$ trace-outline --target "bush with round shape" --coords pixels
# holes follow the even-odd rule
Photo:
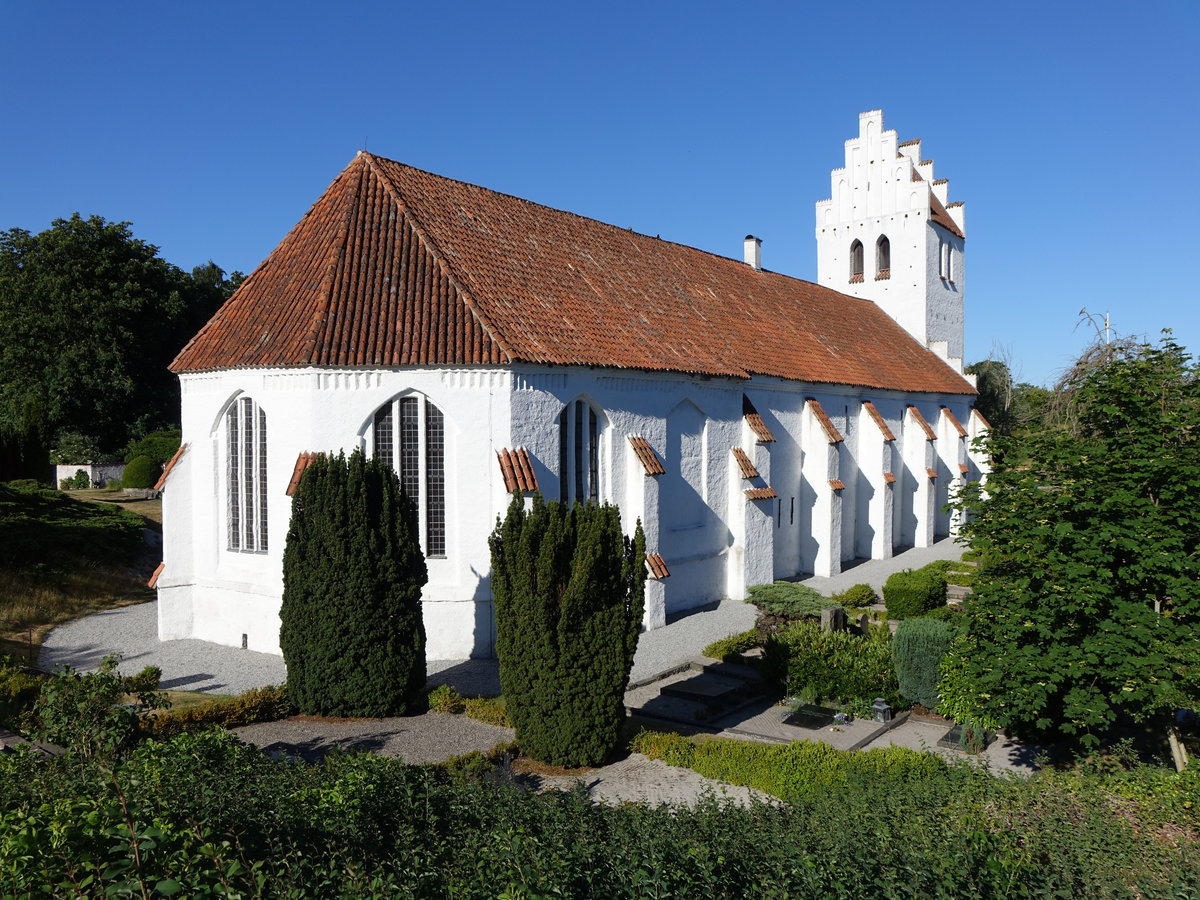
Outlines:
[[[859,583],[838,594],[834,595],[829,599],[836,602],[848,609],[860,609],[870,607],[879,602],[880,597],[871,585],[864,583]]]
[[[144,489],[153,487],[156,482],[161,471],[161,467],[156,464],[150,457],[143,455],[135,458],[127,464],[121,477],[124,488]]]
[[[932,710],[937,708],[939,700],[939,668],[943,658],[948,651],[955,634],[953,629],[948,623],[929,618],[911,618],[900,622],[892,641],[892,651],[899,688],[901,695]]]
[[[893,573],[885,582],[883,593],[888,618],[898,620],[918,616],[944,605],[946,601],[946,581],[943,573],[929,567],[914,570],[905,570]]]
[[[499,522],[490,539],[496,619],[496,644],[502,691],[522,752],[542,762],[569,767],[600,764],[616,746],[624,714],[624,695],[643,616],[646,542],[639,522],[631,539],[622,535],[619,509],[611,505],[548,503],[535,493],[530,510],[516,493],[503,522]]]
[[[425,639],[420,595],[427,578],[425,561],[418,543],[416,509],[402,490],[396,473],[380,459],[367,460],[359,449],[349,457],[320,455],[304,472],[295,495],[283,562],[284,591],[280,614],[280,645],[288,668],[288,699],[304,714],[379,717],[420,713],[427,707]]]

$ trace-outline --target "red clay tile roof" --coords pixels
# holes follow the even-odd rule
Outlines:
[[[163,490],[169,475],[175,466],[182,457],[188,448],[188,444],[183,443],[175,452],[163,470],[153,489],[159,492]]]
[[[247,367],[456,365],[561,364],[695,373],[744,378],[759,374],[801,381],[968,395],[975,390],[946,364],[912,338],[872,302],[715,255],[432,174],[361,152],[277,247],[173,361],[171,371],[188,372]]]
[[[972,407],[971,414],[979,420],[986,429],[991,430],[992,426],[986,417],[976,408]]]
[[[966,430],[948,407],[943,406],[941,409],[942,413],[956,430],[960,437],[967,437],[968,433]]]
[[[894,441],[895,437],[884,419],[871,401],[863,401],[862,405],[867,411],[873,421],[879,429],[883,436],[885,441]]]
[[[937,479],[937,473],[935,469],[931,468],[927,468],[927,474],[930,479]]]
[[[301,452],[297,457],[292,475],[285,492],[288,497],[294,496],[300,482],[303,472],[322,454],[314,452]]]
[[[954,221],[940,201],[931,192],[930,199],[930,217],[933,222],[939,225],[958,237],[965,239],[965,235]]]
[[[652,476],[665,474],[665,469],[649,443],[645,438],[640,436],[630,435],[629,441],[644,469],[647,476]]]
[[[732,452],[744,479],[750,479],[759,477],[759,473],[751,460],[744,450],[738,447],[733,447]]]
[[[743,412],[746,423],[754,434],[759,443],[768,443],[776,441],[772,433],[747,396],[743,395]]]
[[[746,497],[752,500],[759,500],[776,498],[778,496],[776,492],[773,488],[769,487],[755,488],[744,490]]]
[[[646,559],[646,564],[652,576],[657,579],[666,578],[670,576],[669,570],[662,556],[658,554],[647,554]]]
[[[830,444],[841,443],[844,439],[817,399],[807,398],[806,403],[815,416],[822,427]]]
[[[160,562],[153,572],[147,583],[147,587],[151,589],[155,588],[160,577],[165,568],[165,562]]]
[[[520,447],[513,450],[503,449],[497,451],[497,455],[507,493],[519,492],[526,493],[538,490],[538,483],[527,451]]]
[[[913,138],[902,142],[897,145],[897,147],[905,147],[915,145],[921,143],[921,139],[917,138]]]
[[[960,463],[959,466],[961,473],[965,475],[969,473],[969,466],[964,463]]]
[[[916,406],[909,405],[907,408],[918,424],[924,431],[928,440],[936,440],[936,434],[927,421]]]
[[[840,479],[830,479],[829,482],[830,488],[836,491],[839,490],[844,490],[846,486]]]
[[[883,475],[885,483],[892,484],[896,482],[896,477],[893,473],[889,472],[884,472]]]

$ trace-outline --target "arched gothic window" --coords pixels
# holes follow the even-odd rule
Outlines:
[[[268,549],[267,504],[267,435],[265,414],[250,397],[241,397],[231,404],[225,416],[225,451],[228,550],[261,553]]]
[[[851,245],[850,250],[850,278],[851,282],[863,281],[864,263],[864,255],[862,242],[856,239]]]
[[[886,235],[881,235],[878,240],[876,246],[876,279],[885,279],[890,277],[890,242]]]
[[[445,460],[445,439],[444,416],[428,399],[408,394],[388,402],[375,412],[370,440],[372,454],[383,459],[397,471],[404,491],[417,506],[419,519],[419,534],[423,536],[423,551],[427,557],[444,557],[446,553]]]
[[[567,503],[594,501],[599,501],[601,493],[600,486],[601,469],[600,464],[600,451],[604,422],[602,415],[585,399],[577,399],[564,407],[559,417],[560,450],[559,457],[560,498]]]

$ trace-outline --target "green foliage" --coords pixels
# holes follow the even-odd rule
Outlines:
[[[280,645],[287,665],[289,697],[300,711],[312,714],[350,716],[386,716],[412,714],[425,710],[425,638],[420,593],[428,577],[418,543],[416,509],[403,492],[395,472],[380,459],[367,460],[360,449],[350,456],[319,456],[305,472],[296,492],[283,561],[284,590],[281,610]]]
[[[224,290],[197,281],[158,257],[156,247],[134,237],[128,224],[75,214],[36,234],[16,228],[0,233],[0,372],[0,424],[23,429],[27,409],[40,409],[43,435],[80,432],[94,436],[101,450],[115,450],[125,445],[131,435],[177,420],[179,405],[178,381],[166,368],[175,354],[224,299]],[[80,324],[81,311],[87,317],[86,327]]]
[[[182,438],[181,430],[175,427],[152,432],[139,439],[131,440],[124,451],[124,461],[130,463],[140,456],[148,457],[152,462],[161,467],[169,461],[181,444]]]
[[[465,710],[464,700],[455,688],[449,685],[442,684],[429,691],[427,698],[428,711],[452,714],[460,714]]]
[[[890,633],[886,627],[871,628],[867,636],[859,636],[849,631],[824,632],[816,622],[802,620],[793,623],[768,641],[767,659],[778,660],[785,673],[787,692],[797,694],[808,689],[816,698],[846,703],[882,697],[894,704],[898,701],[898,690],[890,646]]]
[[[277,762],[226,733],[215,730],[144,743],[111,769],[20,753],[0,755],[0,894],[16,896],[113,896],[384,897],[529,898],[740,897],[932,898],[1181,898],[1200,891],[1195,811],[1183,805],[1196,796],[1196,780],[1156,773],[1107,777],[1075,772],[1006,780],[909,751],[842,754],[820,746],[695,746],[707,772],[738,772],[797,798],[791,802],[740,807],[710,799],[692,807],[591,804],[580,792],[527,794],[494,775],[493,752],[451,768],[405,766],[396,759],[364,754],[331,754],[319,763]],[[663,747],[676,747],[687,739],[668,738]]]
[[[787,618],[820,617],[821,610],[840,605],[815,589],[799,583],[778,581],[768,585],[758,585],[748,588],[749,600],[765,614]]]
[[[136,457],[127,464],[122,475],[122,483],[125,488],[143,489],[152,487],[156,482],[161,471],[161,467],[145,455]]]
[[[21,719],[34,705],[45,677],[19,668],[9,664],[0,657],[0,723],[12,730],[19,730]]]
[[[68,465],[82,463],[93,463],[102,461],[103,454],[95,437],[68,430],[59,432],[50,453],[51,462],[60,465]]]
[[[741,654],[760,645],[760,636],[757,629],[751,629],[746,631],[723,638],[708,645],[703,650],[701,654],[709,658],[725,661],[738,658]]]
[[[74,475],[68,478],[60,479],[59,483],[59,487],[61,491],[80,490],[89,488],[91,483],[88,473],[82,469],[78,469]]]
[[[980,560],[972,596],[965,602],[970,638],[954,645],[943,685],[943,706],[964,721],[1005,726],[1020,733],[1068,735],[1093,746],[1123,711],[1168,722],[1175,709],[1200,706],[1200,371],[1183,349],[1166,337],[1157,345],[1125,344],[1095,348],[1067,386],[1071,426],[992,442],[1002,461],[989,479],[986,494],[975,487],[959,502],[971,514],[964,531]]]
[[[0,484],[0,543],[8,557],[10,570],[49,572],[91,564],[127,565],[133,562],[144,548],[143,519],[127,510],[76,500],[54,489],[27,480]]]
[[[645,573],[645,539],[639,522],[632,538],[622,537],[619,509],[610,505],[547,503],[537,493],[528,512],[520,495],[515,494],[504,522],[499,522],[490,539],[501,686],[521,749],[530,756],[558,766],[598,765],[616,745],[624,710],[623,700],[643,615]]]
[[[887,618],[897,620],[919,616],[945,605],[947,588],[944,567],[935,562],[916,570],[905,570],[891,574],[884,585],[883,594],[887,609]]]
[[[941,661],[948,651],[954,635],[952,628],[946,623],[929,618],[915,618],[901,621],[892,640],[892,651],[899,691],[901,695],[932,710],[936,710],[939,699],[938,691]]]
[[[864,583],[854,585],[841,593],[833,595],[830,599],[848,609],[861,609],[873,606],[880,601],[880,597],[871,585]]]
[[[949,625],[955,633],[966,629],[967,621],[961,604],[953,605],[947,604],[922,614],[919,618],[938,621]]]
[[[463,702],[463,712],[469,717],[491,725],[510,728],[515,727],[509,715],[506,699],[502,696],[497,697],[484,697],[466,698]]]
[[[138,737],[142,720],[153,711],[167,705],[164,697],[149,691],[135,692],[136,704],[122,702],[127,691],[124,681],[117,671],[120,656],[108,655],[95,672],[80,675],[67,666],[43,683],[32,711],[30,734],[36,739],[62,746],[68,753],[90,759],[115,760],[130,750]]]
[[[135,675],[127,676],[122,679],[123,688],[125,692],[134,694],[151,692],[159,690],[162,671],[160,667],[152,665],[148,665]]]
[[[262,722],[276,721],[292,715],[295,711],[288,699],[286,686],[266,686],[249,690],[237,696],[216,698],[203,704],[160,712],[144,721],[142,730],[161,739],[184,732],[201,730],[215,726],[230,728]]]
[[[800,802],[830,791],[842,790],[867,782],[906,781],[920,779],[946,779],[948,770],[946,762],[934,754],[896,746],[865,751],[842,751],[822,742],[794,741],[788,744],[775,744],[720,738],[685,738],[677,735],[643,732],[634,739],[631,749],[668,764],[690,768],[705,776],[734,784],[752,787],[790,802]]]

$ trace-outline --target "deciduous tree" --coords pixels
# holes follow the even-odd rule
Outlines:
[[[942,688],[944,709],[958,718],[1033,733],[1072,735],[1093,745],[1123,711],[1170,726],[1176,709],[1200,703],[1200,368],[1168,335],[1157,345],[1128,342],[1109,348],[1099,364],[1077,367],[1073,383],[1063,386],[1072,400],[1072,427],[1043,430],[994,442],[1001,458],[1022,461],[999,465],[984,489],[970,489],[959,502],[972,513],[964,531],[981,562],[967,606],[969,630],[948,658]]]

